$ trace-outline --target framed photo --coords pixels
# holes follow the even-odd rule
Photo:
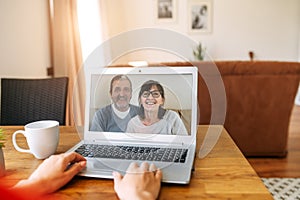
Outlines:
[[[154,0],[156,1],[155,12],[155,17],[157,22],[174,22],[176,21],[177,11],[177,0]]]
[[[188,3],[188,29],[190,33],[210,33],[212,30],[212,4],[211,0],[189,0]]]

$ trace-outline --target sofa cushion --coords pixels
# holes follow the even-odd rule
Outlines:
[[[224,124],[224,126],[243,153],[247,156],[285,156],[287,152],[287,148],[288,130],[291,112],[293,107],[296,93],[299,85],[300,73],[300,63],[294,62],[264,61],[217,61],[215,62],[196,62],[190,63],[186,62],[164,63],[161,65],[172,66],[188,66],[193,65],[198,67],[200,72],[198,81],[199,124]],[[219,75],[223,82],[226,95],[225,102],[221,101],[217,103],[221,111],[222,105],[226,105],[225,123],[223,118],[224,112],[217,113],[218,116],[211,119],[212,109],[211,97],[205,80],[211,80]],[[213,68],[217,68],[219,73],[213,70]]]

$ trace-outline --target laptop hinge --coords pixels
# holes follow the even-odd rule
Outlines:
[[[164,145],[181,146],[185,146],[185,144],[183,142],[179,143],[160,142],[154,141],[137,141],[139,142],[135,141],[136,142],[130,141],[118,140],[114,140],[109,142],[112,144],[119,144],[117,145],[121,144],[124,145],[124,144],[129,145],[145,145],[143,146],[151,145],[149,146],[157,145],[161,145],[166,146]],[[96,139],[98,140],[93,140],[94,143],[107,143],[107,140],[102,140]]]

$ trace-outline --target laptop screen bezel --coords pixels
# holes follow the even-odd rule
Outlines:
[[[197,130],[197,110],[198,106],[197,101],[197,89],[198,73],[196,67],[188,67],[184,66],[180,67],[152,66],[150,67],[106,67],[90,68],[85,70],[86,90],[85,112],[84,129],[84,140],[87,141],[121,141],[125,142],[154,143],[163,143],[170,144],[168,143],[189,144],[195,142]],[[90,113],[92,94],[91,96],[92,78],[90,78],[94,75],[106,75],[106,74],[110,75],[123,74],[147,74],[156,75],[163,74],[170,75],[175,74],[190,75],[192,76],[191,87],[192,92],[191,93],[191,119],[190,134],[189,136],[175,135],[151,134],[128,133],[116,132],[108,132],[90,131],[90,122],[92,117]]]

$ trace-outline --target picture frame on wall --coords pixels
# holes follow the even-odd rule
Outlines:
[[[155,17],[157,22],[174,22],[176,21],[177,11],[177,0],[154,0],[156,1],[155,12]]]
[[[188,31],[191,33],[211,33],[212,31],[212,4],[211,0],[189,0],[188,3]]]

